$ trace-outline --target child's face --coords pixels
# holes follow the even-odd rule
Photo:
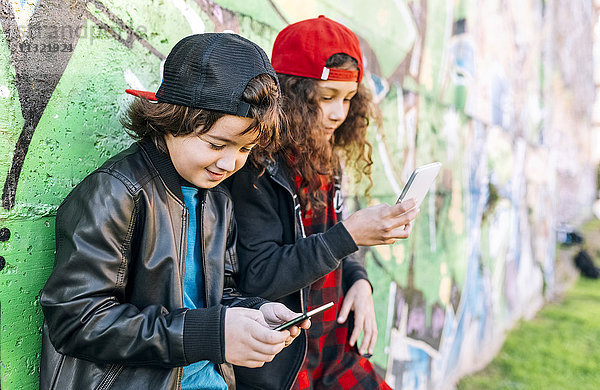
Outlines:
[[[252,119],[229,115],[219,118],[209,131],[200,135],[193,133],[183,136],[174,137],[171,133],[164,138],[175,168],[182,177],[191,183],[201,188],[210,188],[214,187],[238,170],[244,165],[255,142],[256,134],[251,131],[246,134],[240,134],[252,124]]]
[[[358,83],[353,81],[342,81],[320,80],[317,87],[318,91],[318,103],[322,113],[321,121],[323,134],[328,142],[333,135],[335,130],[343,123],[347,116],[350,104],[350,100],[354,97],[357,92],[358,87]]]

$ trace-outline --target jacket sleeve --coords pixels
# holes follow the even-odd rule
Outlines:
[[[257,179],[256,170],[244,168],[234,175],[229,183],[234,203],[235,214],[239,232],[237,247],[240,267],[240,290],[272,300],[276,300],[297,291],[319,279],[338,267],[342,259],[358,249],[352,238],[343,225],[338,223],[326,232],[295,240],[294,236],[294,206],[283,188],[264,175]]]
[[[182,366],[202,358],[219,363],[223,362],[220,337],[202,338],[203,329],[190,336],[205,341],[193,352],[193,358],[187,357],[184,345],[184,324],[188,309],[169,310],[158,304],[150,304],[144,307],[138,307],[127,302],[127,284],[129,275],[135,264],[132,258],[131,240],[139,211],[132,185],[104,172],[97,172],[89,176],[75,188],[59,208],[56,220],[56,251],[55,266],[41,294],[41,304],[48,325],[50,341],[60,353],[101,363],[117,363],[135,365],[157,365],[167,367]],[[224,311],[223,306],[189,311],[195,322],[204,324],[204,331],[219,332]]]
[[[368,275],[364,265],[365,259],[363,250],[360,250],[348,256],[342,261],[343,271],[343,284],[344,294],[357,280],[364,279],[370,282],[368,278]]]

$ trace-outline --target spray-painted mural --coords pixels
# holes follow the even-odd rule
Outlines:
[[[589,153],[589,110],[594,96],[581,81],[593,73],[582,64],[574,70],[561,56],[567,51],[584,65],[588,49],[591,64],[591,2],[504,1],[406,0],[359,1],[229,0],[0,0],[0,183],[3,187],[0,221],[0,386],[5,389],[36,389],[42,316],[37,298],[53,264],[55,211],[62,200],[85,175],[130,142],[118,121],[129,100],[124,88],[156,90],[161,77],[157,71],[171,47],[181,38],[192,33],[231,30],[257,42],[269,53],[276,33],[288,23],[324,14],[349,26],[359,35],[366,59],[368,82],[384,115],[383,125],[370,131],[375,152],[374,185],[371,202],[394,202],[413,167],[436,160],[445,164],[442,173],[426,199],[409,241],[368,250],[367,265],[374,286],[380,337],[373,359],[393,388],[400,389],[440,389],[451,385],[457,378],[489,361],[501,343],[504,334],[519,318],[530,315],[554,290],[554,225],[581,215],[594,197],[594,172]],[[578,188],[575,198],[559,188],[565,179]],[[356,194],[356,205],[365,205],[367,200]]]

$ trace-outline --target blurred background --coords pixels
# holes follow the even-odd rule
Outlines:
[[[53,265],[55,212],[61,201],[84,176],[131,142],[118,121],[132,98],[123,92],[127,87],[155,91],[161,81],[160,65],[174,44],[188,34],[229,30],[257,42],[269,55],[276,33],[289,23],[323,14],[350,27],[359,37],[366,62],[365,78],[384,116],[383,126],[369,128],[374,154],[374,183],[371,200],[362,196],[363,184],[349,188],[348,201],[355,208],[378,202],[394,202],[413,168],[436,160],[443,163],[442,173],[422,206],[410,240],[366,251],[366,263],[374,289],[380,337],[372,360],[395,389],[449,389],[460,377],[482,368],[496,355],[510,329],[521,319],[530,319],[546,302],[556,299],[575,276],[555,253],[568,234],[593,216],[593,206],[598,196],[598,164],[600,157],[600,105],[596,92],[600,82],[600,0],[513,0],[243,0],[0,0],[0,188],[2,192],[0,215],[0,387],[4,389],[37,389],[42,314],[37,299]]]

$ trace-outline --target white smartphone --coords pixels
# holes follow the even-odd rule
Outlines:
[[[397,201],[397,204],[405,199],[413,198],[416,202],[416,206],[419,207],[437,176],[441,168],[442,164],[439,162],[435,162],[417,168],[413,171]]]
[[[334,302],[330,302],[314,309],[291,320],[273,329],[279,331],[288,329],[291,327],[300,323],[314,315],[321,312],[326,310],[334,306]]]

